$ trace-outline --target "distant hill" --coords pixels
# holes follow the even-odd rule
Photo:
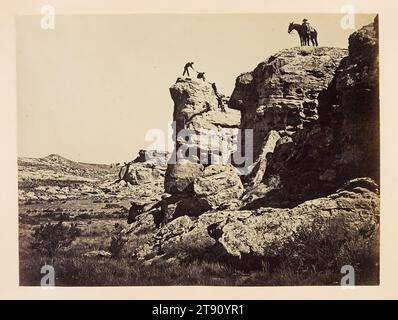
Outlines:
[[[80,196],[82,194],[97,194],[100,190],[99,186],[103,183],[113,181],[117,178],[118,168],[107,165],[76,162],[56,154],[50,154],[49,156],[38,158],[32,158],[24,157],[18,158],[18,177],[19,199],[23,200],[30,199],[63,199]]]
[[[157,189],[157,193],[161,193],[163,189],[163,177],[166,166],[166,161],[167,153],[155,152],[146,162],[145,155],[145,151],[141,151],[140,156],[131,162],[130,168],[135,179],[134,181],[129,181],[130,185],[123,181],[115,184],[119,177],[119,172],[123,165],[111,165],[77,162],[66,158],[56,154],[51,154],[45,157],[38,158],[22,157],[18,158],[18,182],[19,200],[55,200],[78,199],[94,196],[106,197],[111,196],[128,197],[133,194],[137,194],[137,190],[130,188],[132,184],[147,183],[146,188],[141,188],[140,192],[146,192],[151,185],[155,185]]]
[[[81,178],[95,179],[99,179],[104,175],[118,171],[109,165],[84,163],[71,160],[56,154],[50,154],[49,156],[38,158],[30,158],[24,157],[18,158],[19,173],[29,172],[31,173],[36,172],[35,179],[47,179],[53,176],[59,179],[65,178],[69,179],[73,176]]]

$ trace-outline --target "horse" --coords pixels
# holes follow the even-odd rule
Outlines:
[[[310,39],[313,46],[318,46],[317,36],[317,32],[316,29],[311,26],[309,26],[309,33],[305,31],[303,25],[294,23],[295,22],[291,22],[289,25],[288,30],[289,35],[295,29],[298,33],[300,38],[300,42],[301,46],[311,45],[309,44]]]

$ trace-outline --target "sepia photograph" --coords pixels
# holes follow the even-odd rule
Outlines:
[[[56,8],[45,4],[38,15],[18,15],[15,20],[16,60],[19,286],[28,287],[208,286],[212,287],[337,286],[380,286],[380,136],[379,73],[379,13],[317,13],[311,12],[207,14],[56,14]]]

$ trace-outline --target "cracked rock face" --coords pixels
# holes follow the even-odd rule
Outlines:
[[[133,185],[138,185],[145,184],[158,181],[162,181],[165,174],[165,166],[159,166],[161,165],[156,166],[150,163],[135,163],[130,165],[128,173],[124,172],[122,167],[122,173],[124,176],[126,181]]]
[[[205,129],[217,129],[218,126],[236,128],[239,124],[239,113],[234,110],[231,110],[227,108],[225,113],[219,108],[217,98],[210,83],[197,80],[192,80],[189,78],[178,78],[175,84],[170,89],[170,93],[174,103],[174,107],[173,120],[176,121],[176,127],[177,131],[184,129],[192,129],[196,130]]]
[[[171,194],[188,194],[195,195],[206,202],[205,207],[217,207],[224,202],[238,197],[243,193],[243,188],[237,174],[233,168],[227,164],[230,156],[236,149],[235,137],[239,123],[240,113],[227,107],[224,113],[218,105],[217,97],[210,83],[202,81],[192,80],[188,78],[178,78],[176,83],[170,89],[171,96],[174,102],[174,108],[173,119],[175,123],[176,136],[174,141],[175,147],[172,158],[176,163],[169,162],[165,178],[165,191]],[[185,138],[179,133],[186,133]],[[188,159],[183,157],[189,155]]]
[[[218,165],[209,165],[199,177],[195,179],[193,187],[195,195],[199,198],[204,200],[209,208],[215,209],[228,202],[232,199],[238,199],[242,196],[244,189],[240,179],[232,166]]]
[[[229,255],[240,257],[244,254],[253,254],[270,258],[277,257],[284,249],[285,244],[295,240],[298,232],[311,232],[316,229],[321,231],[334,222],[338,233],[333,236],[342,240],[365,234],[370,237],[375,231],[379,221],[379,202],[377,194],[367,189],[358,187],[347,190],[341,189],[336,193],[324,198],[320,198],[306,202],[291,209],[263,209],[243,221],[232,223],[221,224],[215,227],[221,235],[218,241]]]
[[[265,61],[259,64],[252,72],[244,73],[237,78],[235,88],[229,101],[229,107],[241,111],[240,127],[246,129],[250,128],[254,130],[254,160],[259,157],[264,140],[271,130],[275,130],[282,135],[291,134],[301,129],[305,126],[318,120],[318,96],[321,91],[327,88],[342,58],[347,55],[347,49],[324,47],[294,47],[296,48],[285,49],[270,57]]]

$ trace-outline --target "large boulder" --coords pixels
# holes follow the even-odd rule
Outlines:
[[[165,166],[170,156],[170,153],[166,151],[150,150],[148,150],[140,149],[138,155],[133,161],[135,163],[143,163],[143,162],[159,166]]]
[[[182,162],[184,163],[170,164],[168,166],[166,172],[164,184],[165,190],[168,193],[173,194],[188,193],[192,193],[193,183],[196,177],[200,176],[205,167],[201,164],[197,163],[186,162]]]
[[[235,208],[240,207],[239,200],[244,191],[242,183],[235,169],[230,165],[210,165],[205,167],[200,164],[187,163],[183,164],[177,164],[171,173],[171,177],[166,180],[167,190],[173,195],[169,201],[172,201],[174,206],[170,210],[174,213],[170,215],[174,218],[182,215],[197,216],[211,209],[230,208],[231,206]]]
[[[353,187],[348,184],[344,188],[327,197],[308,201],[291,209],[262,208],[246,219],[237,221],[233,223],[220,223],[214,226],[212,232],[219,235],[218,241],[229,255],[240,257],[245,254],[269,257],[267,258],[278,257],[284,250],[286,244],[294,243],[297,237],[306,237],[302,233],[311,234],[315,229],[320,233],[330,227],[331,224],[336,224],[335,234],[325,233],[324,237],[333,237],[327,240],[343,241],[363,235],[367,235],[370,239],[379,222],[379,197],[374,191],[359,187]],[[297,242],[296,254],[301,250]]]
[[[124,181],[132,185],[138,185],[162,181],[164,179],[166,167],[165,165],[156,165],[150,162],[138,162],[136,163],[132,162],[124,165],[120,168],[119,173],[119,180]]]
[[[196,218],[185,216],[180,217],[172,221],[155,233],[148,241],[137,248],[133,252],[133,256],[139,259],[151,259],[156,256],[165,257],[176,257],[180,259],[192,258],[197,255],[202,256],[206,254],[212,254],[211,250],[215,244],[215,240],[208,234],[208,227],[226,219],[235,219],[247,217],[252,213],[249,211],[217,211],[209,213],[205,213]]]
[[[211,165],[206,167],[202,174],[197,178],[195,180],[193,186],[195,195],[199,198],[204,200],[204,201],[210,208],[215,209],[222,205],[234,199],[238,199],[242,196],[244,189],[240,179],[233,167],[229,165]]]

